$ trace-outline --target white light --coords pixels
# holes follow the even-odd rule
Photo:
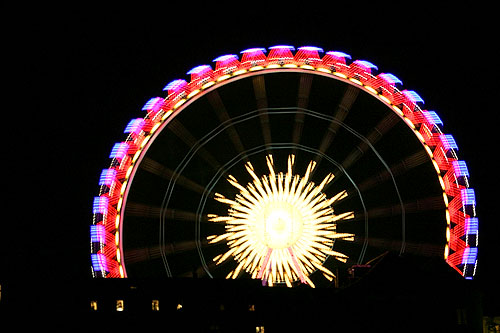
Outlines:
[[[261,242],[271,249],[278,249],[287,248],[295,243],[301,235],[303,227],[302,217],[299,211],[290,204],[278,201],[272,201],[259,210],[255,218],[256,226],[256,232]]]

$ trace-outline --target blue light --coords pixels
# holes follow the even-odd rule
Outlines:
[[[378,70],[378,67],[372,63],[368,61],[364,60],[357,60],[354,62],[363,65],[361,66],[367,67],[369,68]]]
[[[378,76],[389,82],[395,84],[402,84],[402,81],[394,75],[389,73],[382,73]]]
[[[468,188],[466,189],[462,189],[461,191],[461,195],[462,201],[464,205],[475,205],[476,203],[475,197],[475,193],[473,189]]]
[[[91,238],[91,242],[102,243],[104,243],[105,239],[104,234],[105,236],[105,229],[104,225],[91,225],[90,228]]]
[[[265,51],[266,53],[266,49],[264,48],[251,48],[244,50],[239,53],[245,54],[243,53],[251,53],[260,52],[260,51],[264,53]]]
[[[469,174],[467,166],[465,162],[466,161],[454,161],[452,162],[453,168],[457,177],[461,177],[466,176],[464,177],[469,177]]]
[[[232,54],[227,54],[229,55],[224,55],[220,56],[213,60],[213,62],[225,61],[230,60],[236,60],[239,58],[236,55]]]
[[[93,214],[104,214],[106,213],[108,209],[109,201],[108,197],[98,196],[99,197],[94,197],[93,206]]]
[[[144,124],[145,123],[143,118],[138,118],[136,119],[132,119],[127,125],[124,131],[124,133],[134,133],[138,134],[141,131]]]
[[[351,56],[350,55],[343,52],[337,51],[331,51],[327,52],[327,54],[332,55],[336,57],[340,57],[344,58],[351,59]]]
[[[198,74],[203,72],[207,70],[209,70],[212,68],[208,65],[202,65],[192,68],[189,72],[188,70],[187,74]]]
[[[295,49],[295,47],[287,45],[279,45],[275,46],[269,47],[270,51],[272,49],[288,49],[294,51]]]
[[[123,159],[127,153],[129,147],[127,143],[123,142],[119,143],[116,143],[113,147],[110,154],[109,158],[114,158]]]
[[[443,125],[443,123],[437,114],[433,111],[423,111],[422,113],[431,124],[435,125],[440,124],[438,125]]]
[[[163,89],[163,91],[177,90],[177,89],[181,88],[185,85],[187,85],[187,83],[185,80],[181,79],[176,79],[178,80],[174,80],[167,84]]]
[[[153,110],[159,106],[163,100],[163,98],[159,97],[154,97],[156,98],[152,98],[143,106],[142,111],[148,111]]]
[[[408,97],[415,103],[419,102],[424,103],[424,101],[415,91],[409,90],[404,90],[403,93],[404,94]]]
[[[99,185],[104,185],[111,186],[113,182],[116,178],[117,172],[115,169],[103,169],[101,173],[99,181]]]
[[[458,150],[458,147],[452,135],[448,134],[442,134],[441,136],[440,134],[440,139],[443,144],[444,148],[447,150],[451,149]]]
[[[477,254],[478,249],[475,247],[469,247],[465,248],[462,260],[462,264],[476,264]]]
[[[108,271],[107,267],[106,258],[104,254],[91,254],[91,257],[92,265],[95,271]]]
[[[467,218],[465,222],[465,230],[467,235],[477,235],[478,233],[478,226],[479,228],[478,222],[478,218],[472,217],[474,218]]]
[[[304,47],[299,47],[298,50],[313,51],[322,52],[320,53],[324,52],[322,48],[317,47],[313,46],[302,46]]]

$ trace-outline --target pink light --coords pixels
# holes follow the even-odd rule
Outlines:
[[[311,52],[315,52],[315,54],[318,54],[318,52],[323,52],[323,49],[318,47],[312,46],[303,46],[298,48],[299,51]]]
[[[266,56],[264,52],[267,51],[263,48],[253,48],[242,51],[242,57],[241,62],[244,68],[248,68],[254,66],[260,65],[263,66],[266,61]]]
[[[352,63],[355,64],[358,66],[359,66],[369,73],[371,73],[371,69],[378,69],[378,67],[372,63],[365,60],[357,60]]]
[[[344,59],[351,59],[351,57],[350,55],[343,52],[337,51],[330,51],[325,54],[328,56],[332,59],[333,59],[337,62],[342,62],[340,63],[346,64],[346,60]]]
[[[189,87],[190,91],[195,91],[193,90],[199,89],[206,83],[212,80],[213,78],[213,71],[210,65],[202,65],[200,66],[194,67],[194,68],[187,72],[187,74],[191,75],[191,80],[189,83]]]
[[[456,176],[459,177],[468,177],[469,175],[468,169],[466,164],[465,161],[453,161],[452,164],[453,170]]]
[[[324,51],[320,48],[311,46],[307,46],[303,47],[300,47],[295,55],[295,60],[298,64],[302,64],[311,65],[316,67],[321,61],[321,59],[319,55],[319,52],[323,52]]]
[[[195,67],[186,73],[191,75],[191,80],[190,84],[194,81],[196,81],[202,79],[211,75],[212,71],[212,70],[211,66],[207,65],[203,65]]]
[[[207,72],[211,70],[211,66],[207,65],[201,65],[193,68],[189,71],[186,73],[188,74],[197,76]]]
[[[471,234],[477,235],[478,233],[478,219],[476,218],[466,218],[465,225],[465,233],[469,235],[473,235]]]
[[[299,265],[295,255],[292,248],[290,247],[288,247],[288,251],[292,259],[292,261],[298,274],[301,281],[301,282],[305,284],[306,282],[305,278],[301,269]]]
[[[129,149],[129,145],[125,142],[120,142],[122,143],[116,143],[113,147],[109,157],[111,158],[115,158],[119,160],[122,160],[127,154]]]
[[[465,189],[462,189],[461,192],[462,201],[464,205],[475,205],[476,201],[475,200],[475,193],[473,189],[469,188]]]
[[[257,277],[258,279],[262,279],[269,260],[271,254],[273,250],[271,249],[273,248],[268,248],[267,252],[259,271]]]
[[[402,84],[401,80],[400,80],[395,76],[391,74],[387,73],[382,73],[378,75],[376,81],[375,79],[374,88],[379,89],[381,94],[391,103],[395,102],[394,101],[396,84]]]
[[[108,211],[109,201],[108,197],[102,196],[97,196],[99,197],[94,197],[93,206],[93,214],[104,214]]]
[[[222,71],[226,72],[227,71],[231,71],[237,68],[239,64],[237,55],[231,54],[227,54],[229,55],[224,55],[216,58],[212,61],[216,62],[216,67],[215,71]]]
[[[241,51],[242,54],[250,55],[254,55],[256,54],[260,55],[264,55],[264,52],[266,52],[266,49],[264,48],[251,48]]]
[[[124,131],[124,133],[133,133],[137,135],[140,133],[143,128],[145,124],[145,122],[143,118],[135,118],[137,119],[133,119],[129,122]]]
[[[101,272],[109,271],[108,269],[107,260],[106,256],[103,254],[91,254],[92,265],[95,271],[103,271]]]
[[[439,136],[442,143],[443,148],[447,151],[451,149],[458,150],[458,147],[452,135],[447,134],[443,134]]]
[[[433,111],[422,111],[423,114],[428,123],[428,124],[435,125],[443,125],[443,123],[437,114]]]
[[[286,45],[279,45],[275,46],[269,47],[270,50],[287,50],[292,51],[296,49],[292,46]]]
[[[346,64],[346,58],[350,59],[351,57],[347,54],[342,52],[336,51],[328,51],[323,58],[320,66],[327,69],[340,73],[347,75],[348,73],[348,68],[349,68]]]
[[[393,86],[396,84],[402,84],[402,81],[398,78],[392,74],[388,73],[382,73],[377,76],[381,78],[384,80],[384,81]]]
[[[100,243],[104,243],[105,241],[105,229],[104,225],[91,225],[90,229],[91,237],[91,242]]]
[[[99,185],[104,185],[111,186],[114,181],[116,180],[117,172],[115,169],[104,169],[103,171],[102,169],[101,175],[99,181]]]
[[[407,90],[402,91],[394,94],[394,104],[403,108],[403,111],[407,117],[410,113],[416,110],[417,104],[418,102],[423,103],[424,101],[423,100],[416,92]]]
[[[154,97],[156,98],[152,98],[143,106],[142,111],[146,111],[148,112],[152,111],[157,112],[162,106],[164,99],[160,97]]]
[[[376,81],[376,77],[371,76],[372,69],[377,69],[377,66],[367,61],[363,60],[356,60],[350,65],[349,76],[353,77],[353,78],[358,80],[365,84],[370,85],[368,86],[373,86]]]
[[[424,103],[424,101],[415,91],[409,90],[404,90],[402,93],[414,104],[418,103],[416,102]]]
[[[292,51],[294,48],[293,46],[279,45],[278,46],[274,46],[269,48],[269,53],[267,57],[267,61],[274,63],[280,62],[280,61],[284,63],[290,63],[294,58]]]
[[[478,250],[476,247],[468,247],[466,248],[465,248],[462,261],[462,264],[475,264],[477,258],[477,254]]]
[[[163,90],[166,91],[167,91],[168,95],[175,94],[179,93],[183,91],[187,88],[187,83],[186,81],[181,79],[177,79],[172,81],[165,86]]]

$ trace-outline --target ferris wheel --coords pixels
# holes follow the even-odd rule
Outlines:
[[[102,171],[99,181],[100,190],[93,202],[93,220],[90,228],[92,273],[95,278],[114,278],[159,276],[178,277],[201,276],[212,278],[253,278],[269,286],[326,285],[335,280],[340,271],[370,262],[388,251],[443,256],[445,261],[466,279],[473,279],[477,262],[478,224],[474,191],[470,186],[466,163],[458,158],[458,148],[452,135],[443,133],[443,124],[436,112],[423,109],[424,101],[415,91],[403,90],[401,80],[365,60],[352,60],[350,55],[337,51],[325,51],[319,47],[279,45],[267,48],[254,48],[215,58],[214,66],[202,65],[187,71],[189,81],[177,78],[164,87],[165,96],[152,98],[144,105],[141,116],[131,120],[125,129],[125,139],[112,147],[109,167]]]

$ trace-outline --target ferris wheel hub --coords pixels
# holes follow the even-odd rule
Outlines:
[[[257,212],[255,219],[255,231],[258,239],[269,248],[276,249],[280,249],[289,247],[292,245],[301,237],[303,229],[303,217],[299,210],[289,203],[284,201],[272,201],[265,205],[262,209]]]

